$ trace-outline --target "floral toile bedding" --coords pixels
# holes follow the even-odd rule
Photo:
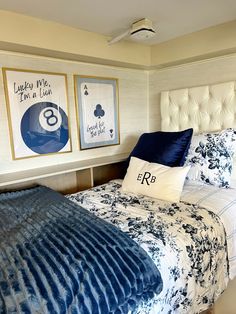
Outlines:
[[[192,204],[184,203],[169,203],[148,197],[121,192],[121,181],[112,181],[104,185],[89,190],[66,196],[71,200],[103,219],[116,226],[137,242],[150,256],[160,271],[163,281],[163,289],[161,293],[139,307],[134,313],[145,314],[170,314],[199,313],[211,307],[214,302],[227,286],[228,280],[228,268],[227,247],[224,227],[218,216],[211,211]]]

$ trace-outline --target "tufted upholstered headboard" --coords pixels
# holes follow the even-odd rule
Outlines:
[[[195,133],[216,131],[228,128],[236,128],[236,81],[225,82],[225,83],[195,87],[181,89],[168,91],[163,91],[161,94],[161,129],[164,131],[177,131],[189,128],[193,128]],[[236,155],[235,157],[231,182],[236,186]]]
[[[231,81],[225,83],[195,87],[181,89],[161,92],[161,129],[164,131],[177,131],[192,127],[195,133],[220,130],[231,127],[236,127],[236,81]]]

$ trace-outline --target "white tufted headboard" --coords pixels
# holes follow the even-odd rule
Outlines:
[[[233,81],[225,83],[195,87],[181,89],[177,90],[165,91],[161,93],[161,129],[164,131],[177,131],[192,127],[195,133],[210,131],[215,131],[231,127],[236,127],[236,81]]]

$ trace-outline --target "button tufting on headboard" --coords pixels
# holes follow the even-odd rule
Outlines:
[[[210,85],[167,91],[161,92],[161,115],[162,123],[161,127],[163,131],[175,131],[185,129],[191,127],[193,128],[195,133],[210,131],[214,131],[225,128],[236,127],[236,82],[232,81],[219,84]]]

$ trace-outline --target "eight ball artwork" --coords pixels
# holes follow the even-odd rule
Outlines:
[[[27,109],[22,118],[21,123],[21,132],[22,138],[26,146],[34,152],[38,154],[45,154],[59,152],[67,143],[69,139],[68,122],[68,118],[66,114],[62,108],[55,104],[51,102],[38,102]]]

